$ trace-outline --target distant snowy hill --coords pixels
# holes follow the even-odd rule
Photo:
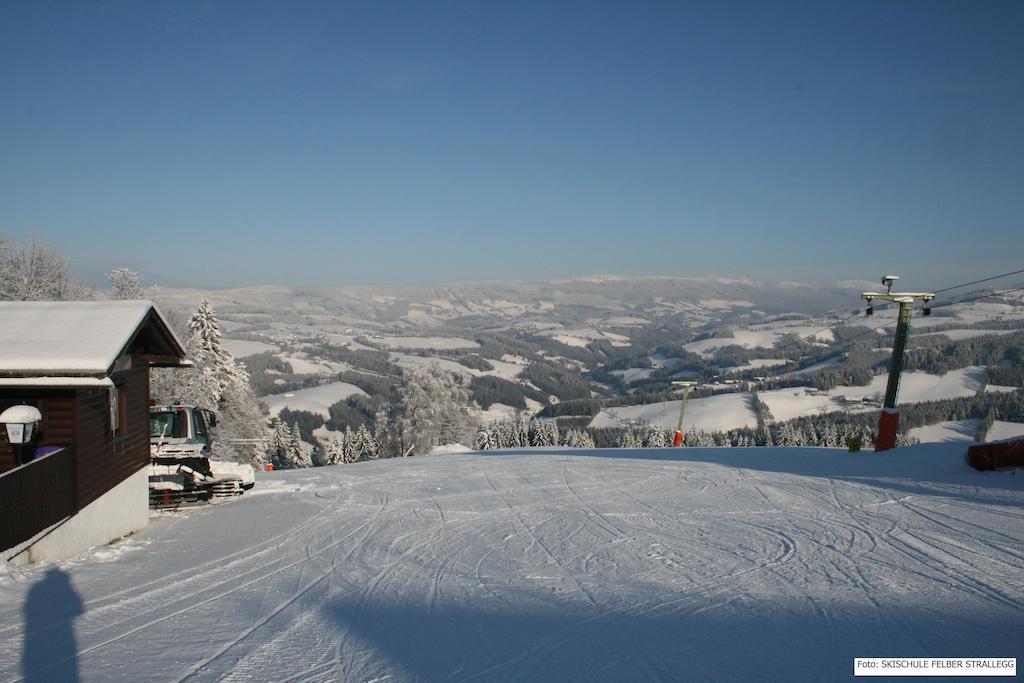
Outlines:
[[[860,295],[846,283],[821,287],[795,287],[790,283],[758,283],[747,279],[599,276],[586,278],[495,282],[471,282],[416,286],[344,287],[332,289],[294,289],[272,286],[245,287],[227,290],[159,289],[158,300],[187,311],[205,295],[221,313],[257,315],[268,310],[288,310],[311,321],[328,318],[339,323],[384,325],[401,322],[429,327],[460,320],[468,324],[482,317],[509,320],[552,320],[565,323],[581,314],[611,321],[611,325],[646,323],[661,315],[684,315],[700,321],[714,320],[735,310],[756,309],[771,313],[790,312],[814,313],[833,308],[857,307]]]
[[[964,464],[965,444],[951,444],[852,454],[830,449],[538,450],[437,455],[259,475],[255,490],[228,504],[157,516],[143,533],[70,562],[0,572],[0,679],[167,680],[537,680],[837,680],[849,677],[854,657],[1024,657],[1024,574],[1019,570],[1024,539],[1024,478],[1011,472],[977,473]]]
[[[359,392],[370,394],[375,411],[407,370],[435,364],[465,381],[486,422],[524,410],[534,414],[559,402],[587,399],[602,402],[596,410],[586,406],[557,413],[581,426],[618,427],[631,420],[675,428],[679,401],[672,401],[672,380],[695,379],[714,392],[742,391],[693,403],[685,427],[719,432],[758,424],[750,393],[756,389],[775,422],[833,412],[875,411],[884,389],[896,311],[880,304],[871,319],[859,314],[861,290],[879,288],[869,282],[843,282],[820,288],[792,282],[758,283],[745,279],[600,276],[574,279],[308,290],[266,286],[217,291],[160,289],[157,297],[181,324],[201,297],[209,297],[223,322],[226,347],[253,369],[255,387],[274,415],[285,407],[327,416],[333,403]],[[936,306],[933,316],[914,315],[909,348],[913,359],[932,364],[905,376],[899,399],[902,404],[1014,391],[1021,386],[1020,361],[1011,351],[1024,326],[1024,293],[1011,286],[967,294],[965,302]],[[936,413],[930,420],[959,419],[962,415]],[[1002,338],[1002,352],[984,353],[978,349],[995,347]],[[1008,370],[991,380],[989,365]],[[927,438],[944,432],[918,431]]]

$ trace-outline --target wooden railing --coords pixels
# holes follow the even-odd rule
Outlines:
[[[70,447],[66,447],[4,473],[0,477],[0,551],[11,548],[28,540],[38,533],[75,513],[73,470],[73,454]]]

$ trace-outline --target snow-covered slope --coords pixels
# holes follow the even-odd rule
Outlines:
[[[354,385],[343,382],[333,382],[327,384],[280,394],[275,394],[267,396],[262,399],[267,405],[271,415],[276,416],[285,408],[292,410],[301,410],[329,417],[329,407],[341,400],[355,394],[365,395],[364,391]]]
[[[684,430],[726,431],[735,428],[757,426],[756,416],[750,406],[749,393],[731,393],[704,398],[696,398],[688,400],[684,422]],[[647,423],[667,429],[675,429],[678,424],[680,401],[676,400],[636,406],[607,408],[598,413],[590,423],[590,427],[621,427],[628,420],[638,423]]]
[[[976,473],[963,465],[963,443],[857,454],[825,449],[547,450],[441,455],[260,475],[255,489],[233,503],[159,517],[137,536],[72,562],[13,570],[0,578],[0,679],[171,680],[787,680],[836,680],[849,677],[854,657],[1024,657],[1024,573],[1024,478],[1010,473]]]

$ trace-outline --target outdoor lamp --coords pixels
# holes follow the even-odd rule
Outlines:
[[[25,405],[17,405],[9,408],[0,413],[0,421],[6,428],[8,439],[11,444],[25,444],[31,441],[34,428],[43,418],[40,412],[36,407]]]

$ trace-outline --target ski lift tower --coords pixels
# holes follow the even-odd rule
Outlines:
[[[870,292],[863,292],[861,297],[868,302],[866,316],[873,316],[875,299],[892,302],[899,304],[899,313],[884,403],[879,423],[878,435],[876,441],[876,452],[895,448],[899,414],[895,409],[906,345],[909,334],[912,305],[915,301],[922,301],[924,305],[922,312],[926,316],[932,313],[928,303],[935,298],[935,294],[930,292],[891,292],[892,284],[899,279],[897,275],[887,275],[882,277],[881,282],[887,289],[886,293]]]
[[[673,443],[673,447],[682,447],[684,435],[682,429],[685,409],[690,391],[698,384],[696,381],[673,381],[672,385],[683,387],[683,394],[681,402],[679,418],[674,436]]]

